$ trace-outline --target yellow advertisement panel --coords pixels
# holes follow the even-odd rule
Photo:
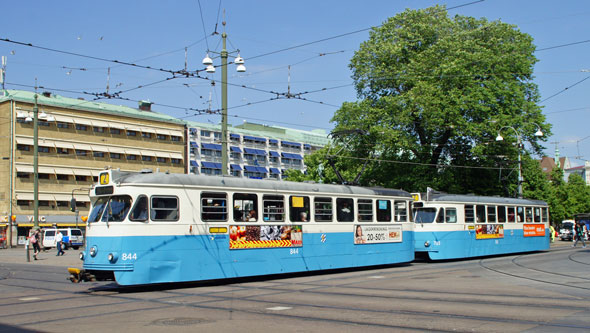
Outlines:
[[[234,249],[274,248],[285,247],[302,247],[302,225],[265,225],[261,226],[257,225],[238,225],[230,227],[230,237],[229,248]]]
[[[524,224],[523,227],[523,233],[524,237],[534,237],[545,236],[545,228],[544,224]]]
[[[504,238],[504,230],[503,225],[499,224],[495,225],[496,224],[476,224],[476,239],[491,239]]]

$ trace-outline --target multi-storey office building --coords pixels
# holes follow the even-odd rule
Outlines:
[[[304,155],[308,154],[326,145],[329,141],[326,134],[323,130],[303,131],[279,127],[248,123],[242,125],[228,128],[229,136],[229,171],[233,176],[242,177],[268,179],[282,179],[283,172],[288,169],[293,169],[305,171],[303,160]],[[216,125],[193,122],[187,122],[188,130],[188,154],[190,161],[190,172],[197,174],[216,175],[221,174],[222,147],[220,126]]]
[[[185,173],[186,129],[184,122],[169,116],[151,111],[149,102],[143,102],[138,109],[41,93],[37,95],[38,136],[38,178],[39,226],[85,226],[80,217],[87,215],[89,207],[88,188],[96,182],[99,171],[108,168],[118,168],[122,170],[136,171],[147,169]],[[0,129],[4,139],[0,141],[0,171],[0,220],[6,225],[13,224],[13,232],[18,232],[18,237],[12,237],[13,241],[24,242],[27,230],[33,225],[34,177],[34,127],[35,93],[9,90],[6,95],[0,92]],[[69,204],[72,197],[78,199],[77,213],[70,211]],[[0,232],[6,233],[6,228],[0,228]]]

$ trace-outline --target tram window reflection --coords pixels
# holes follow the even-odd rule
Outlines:
[[[308,222],[310,215],[310,201],[309,197],[305,196],[290,196],[290,211],[289,209],[290,215],[290,220],[293,222]]]
[[[177,197],[163,196],[151,196],[151,221],[177,221],[179,216],[178,211],[179,210]]]
[[[521,206],[517,207],[517,222],[521,223],[524,222],[524,207],[519,207]]]
[[[275,195],[264,195],[262,201],[263,199],[263,220],[266,222],[284,221],[284,197]]]
[[[144,222],[147,221],[148,215],[148,200],[147,196],[143,195],[142,195],[137,198],[137,199],[135,204],[130,214],[129,219],[132,221]]]
[[[466,205],[464,206],[465,222],[468,223],[472,223],[475,221],[474,210],[474,206],[472,205]]]
[[[257,195],[253,194],[235,193],[233,196],[233,217],[234,221],[238,222],[253,221],[257,221],[257,216],[258,208]]]
[[[455,208],[447,208],[445,214],[445,222],[448,223],[456,223],[457,221],[457,212]]]
[[[516,220],[515,207],[507,207],[508,218],[508,222],[510,222],[514,223]]]
[[[380,222],[391,222],[391,201],[389,200],[377,200],[377,221]]]
[[[314,200],[314,205],[315,221],[327,222],[331,222],[333,218],[333,213],[332,198],[326,198],[316,197]]]
[[[526,206],[525,211],[526,222],[532,222],[533,220],[532,212],[532,208],[531,207],[527,207]]]
[[[506,207],[504,206],[498,206],[497,209],[497,219],[499,223],[503,223],[506,222]]]
[[[481,223],[485,223],[486,221],[486,207],[483,205],[477,205],[476,208],[476,222]]]
[[[372,200],[363,199],[359,199],[357,200],[358,212],[358,221],[361,222],[372,222],[373,220],[373,205]]]
[[[227,193],[217,193],[203,192],[201,195],[201,217],[203,221],[227,221]],[[152,205],[152,211],[154,208],[153,203]]]
[[[408,206],[406,201],[395,200],[397,201],[394,201],[394,211],[395,221],[398,222],[404,222],[408,221],[407,214],[407,212]]]
[[[338,198],[336,199],[337,207],[337,220],[340,222],[353,222],[354,218],[354,210],[353,199],[347,198]]]
[[[491,206],[487,206],[487,222],[490,223],[495,223],[496,221],[496,206],[495,206],[489,205]]]
[[[548,208],[542,208],[542,222],[549,222],[548,215]]]
[[[542,210],[538,207],[536,207],[533,209],[534,215],[534,222],[541,222],[541,214],[540,210]]]

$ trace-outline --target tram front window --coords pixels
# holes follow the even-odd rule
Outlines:
[[[415,211],[415,223],[433,223],[435,219],[437,211],[436,208],[416,208]]]
[[[106,209],[101,219],[102,222],[119,222],[123,221],[126,217],[130,209],[131,205],[131,196],[112,196],[109,201],[107,205]]]
[[[102,215],[107,203],[109,199],[108,197],[99,197],[93,205],[92,209],[88,217],[88,221],[91,222],[98,222],[100,219]]]

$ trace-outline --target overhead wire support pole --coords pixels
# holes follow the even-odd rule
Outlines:
[[[228,100],[227,91],[227,66],[228,52],[226,46],[227,33],[224,31],[222,34],[222,48],[221,52],[222,68],[222,127],[221,125],[222,133],[222,175],[228,175],[228,155],[227,124],[228,120],[227,113],[227,104]]]

